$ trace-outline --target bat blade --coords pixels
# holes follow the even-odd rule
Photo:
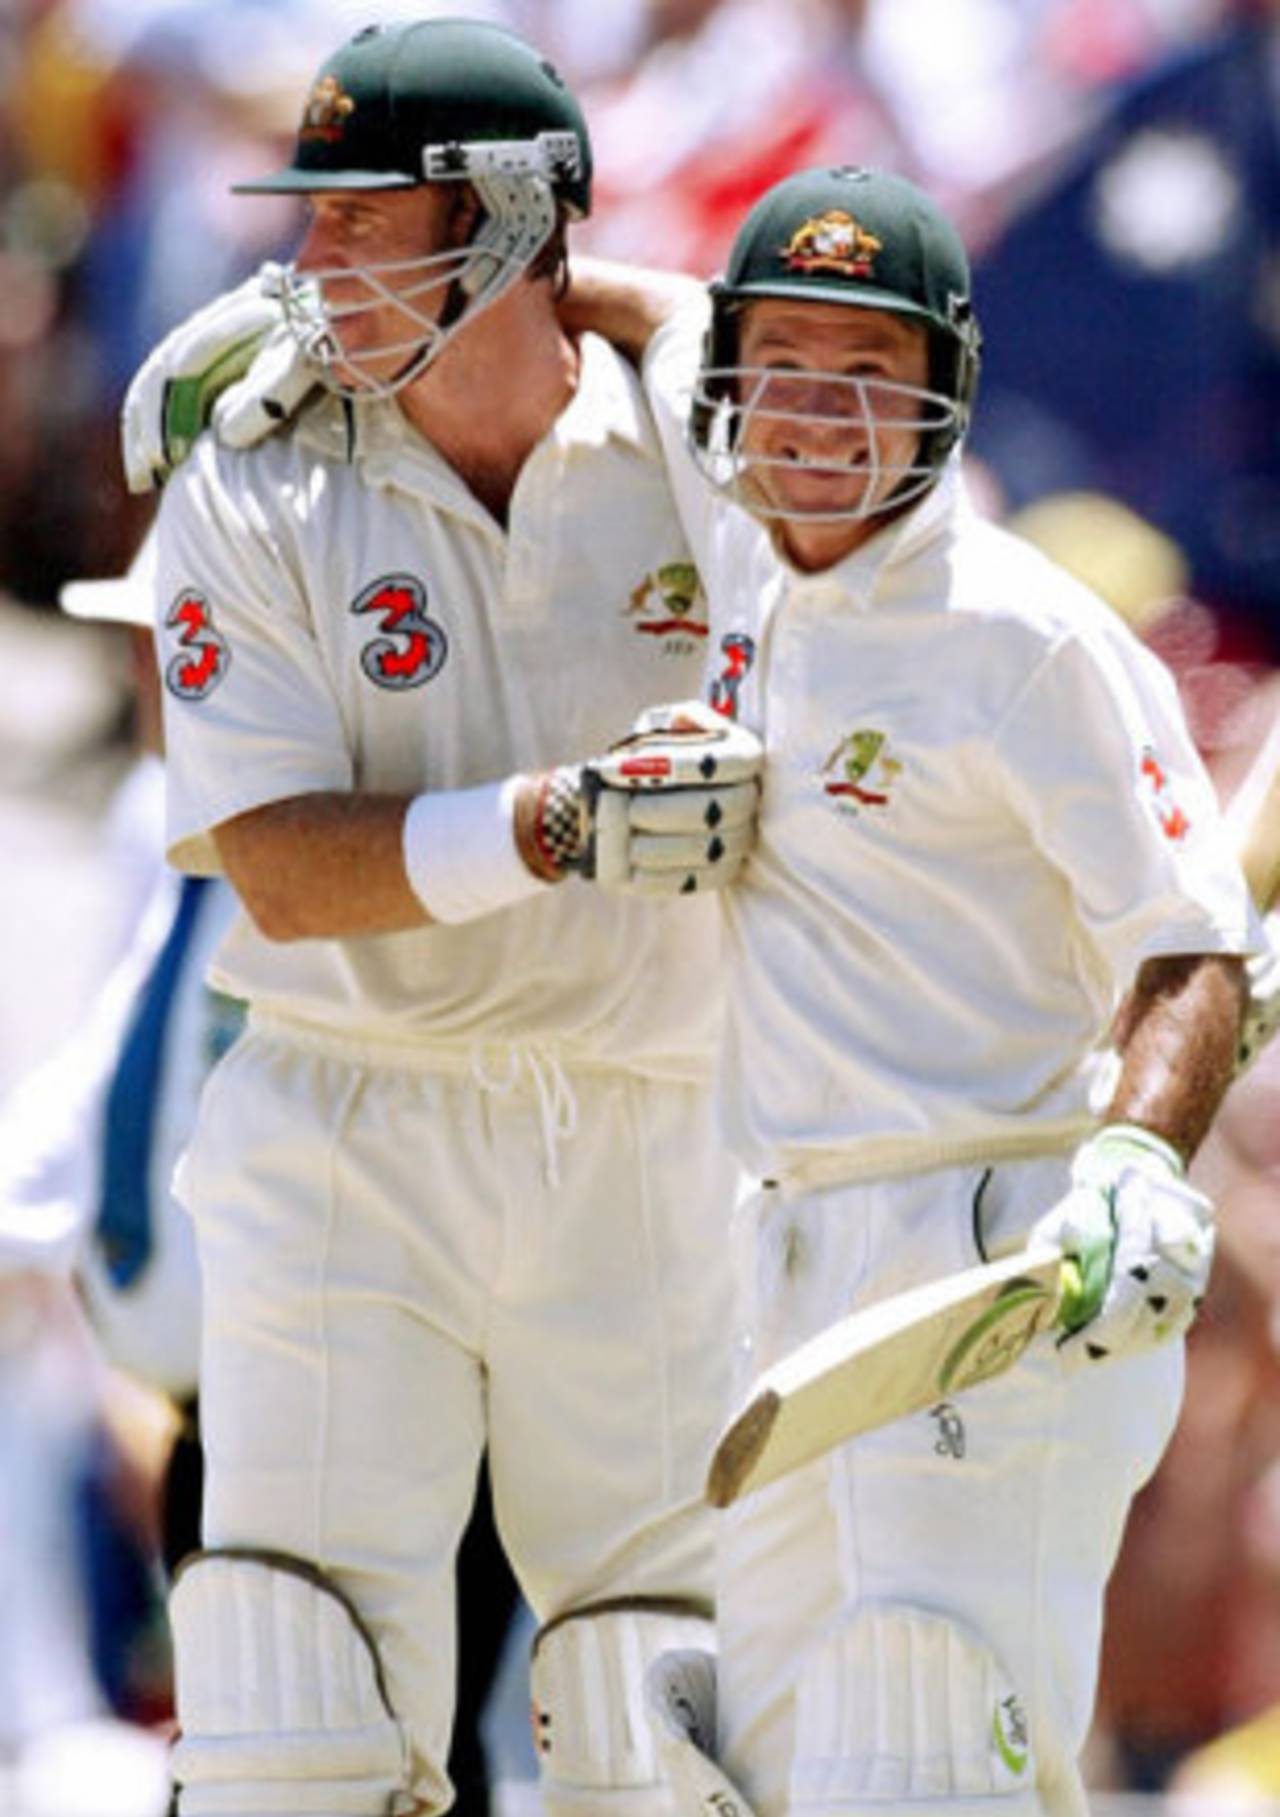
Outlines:
[[[1055,1249],[1041,1247],[927,1283],[847,1315],[758,1376],[748,1400],[722,1434],[710,1467],[705,1499],[722,1508],[826,1452],[834,1444],[928,1407],[1011,1368],[1035,1336],[1055,1324],[1067,1285],[1062,1255]]]

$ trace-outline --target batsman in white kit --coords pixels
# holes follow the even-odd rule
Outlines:
[[[214,958],[214,981],[250,1005],[246,1033],[211,1079],[178,1185],[197,1227],[206,1308],[201,1381],[207,1478],[202,1551],[172,1596],[180,1735],[173,1760],[183,1817],[440,1811],[454,1676],[452,1561],[487,1445],[498,1529],[542,1628],[532,1670],[546,1811],[666,1817],[673,1807],[644,1705],[645,1667],[671,1646],[709,1646],[712,1514],[700,1497],[708,1450],[728,1402],[728,1220],[737,1174],[712,1126],[710,1076],[718,1024],[719,916],[697,892],[734,874],[757,806],[758,742],[697,705],[582,773],[648,703],[698,693],[707,617],[635,371],[601,339],[568,337],[555,315],[566,224],[588,211],[591,151],[578,105],[539,53],[495,26],[435,20],[361,31],[325,64],[309,93],[291,165],[252,188],[308,198],[306,238],[271,301],[245,293],[249,330],[213,372],[172,372],[202,335],[198,321],[143,368],[126,414],[126,460],[139,487],[172,471],[159,513],[158,644],[166,695],[170,858],[185,870],[226,873],[247,907]],[[257,387],[249,427],[196,437],[211,398],[281,310],[289,406]],[[154,405],[163,427],[158,451],[139,456],[137,432]]]
[[[724,1108],[738,1154],[766,1184],[741,1215],[742,1363],[739,1386],[852,1310],[1038,1242],[1073,1256],[1082,1286],[1071,1330],[959,1399],[856,1438],[735,1503],[724,1516],[718,1589],[718,1763],[690,1761],[689,1785],[769,1817],[1073,1817],[1086,1809],[1078,1759],[1093,1705],[1103,1594],[1131,1497],[1161,1456],[1180,1401],[1182,1342],[1211,1266],[1212,1210],[1185,1172],[1231,1074],[1256,917],[1167,674],[1098,600],[1025,544],[977,517],[966,497],[958,457],[978,381],[980,341],[963,244],[929,197],[893,174],[844,167],[798,173],[768,192],[743,223],[722,281],[673,303],[671,283],[608,267],[576,269],[570,308],[640,357],[694,554],[710,597],[709,700],[767,747],[758,846],[722,903],[728,928]]]

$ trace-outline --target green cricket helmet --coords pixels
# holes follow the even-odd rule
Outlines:
[[[462,325],[516,282],[551,238],[561,218],[582,219],[590,210],[592,165],[589,135],[581,108],[551,63],[517,35],[490,22],[434,17],[410,23],[366,26],[335,52],[318,71],[306,98],[291,163],[272,175],[234,185],[238,194],[405,191],[428,183],[468,183],[483,210],[467,245],[413,259],[287,274],[282,301],[295,336],[335,389],[354,394],[390,394],[418,375]],[[392,304],[398,336],[358,355],[342,353],[342,321]],[[341,281],[343,302],[326,303],[325,288]],[[385,378],[389,357],[401,354],[405,362]],[[351,301],[352,279],[363,280],[362,292]]]
[[[875,468],[877,424],[918,430],[917,451],[886,498],[869,484],[864,505],[796,515],[843,519],[870,516],[916,497],[932,485],[967,429],[978,379],[981,339],[973,311],[968,257],[958,234],[934,202],[911,182],[888,172],[849,166],[806,170],[779,182],[755,204],[734,241],[725,274],[710,286],[712,317],[694,396],[690,433],[695,455],[710,481],[738,494],[743,480],[743,432],[752,415],[779,415],[770,398],[780,389],[766,370],[743,368],[739,356],[742,312],[757,300],[772,298],[884,311],[922,325],[928,345],[928,388],[825,375],[845,391],[838,412],[865,423]],[[746,497],[758,513],[763,508],[748,486]]]

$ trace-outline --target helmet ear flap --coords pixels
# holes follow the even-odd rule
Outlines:
[[[922,441],[921,455],[929,465],[939,470],[953,449],[966,433],[970,419],[980,371],[982,336],[970,300],[966,298],[952,300],[949,328],[931,327],[929,336],[930,354],[929,382],[932,389],[956,404],[956,419],[951,425],[926,435]]]
[[[738,363],[738,351],[740,306],[726,297],[722,283],[714,282],[709,287],[711,306],[710,320],[703,338],[700,376],[696,386],[690,414],[689,432],[694,445],[703,450],[707,448],[712,424],[720,402],[733,397],[734,382],[729,373]]]
[[[981,362],[982,344],[981,330],[970,299],[966,298],[953,310],[954,324],[958,347],[954,395],[959,406],[966,426],[971,415],[976,393]]]

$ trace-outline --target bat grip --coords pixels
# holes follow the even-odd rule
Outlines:
[[[1084,1282],[1078,1261],[1073,1257],[1064,1257],[1060,1267],[1058,1308],[1054,1323],[1065,1332],[1073,1332],[1085,1322],[1083,1311],[1084,1293]]]

